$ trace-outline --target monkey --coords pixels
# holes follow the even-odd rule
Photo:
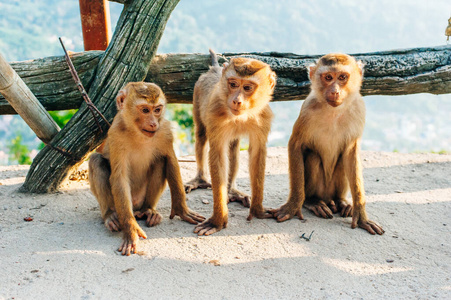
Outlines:
[[[226,227],[228,222],[228,211],[227,202],[232,201],[239,201],[245,206],[250,208],[248,221],[254,217],[261,218],[272,218],[271,212],[263,207],[263,194],[266,157],[266,144],[271,125],[273,114],[269,105],[276,83],[276,75],[267,64],[251,58],[235,57],[220,67],[215,52],[210,49],[210,54],[212,65],[208,71],[200,76],[194,87],[193,104],[193,117],[195,125],[195,149],[197,165],[197,176],[184,186],[188,194],[192,189],[212,187],[214,207],[213,214],[209,219],[195,227],[194,232],[200,235],[210,235]],[[249,138],[249,169],[251,184],[251,197],[236,188],[236,180],[239,163],[239,148],[240,138],[246,134]],[[211,180],[211,184],[206,180],[205,173],[206,156],[205,152],[207,141],[209,145],[208,157]]]
[[[363,76],[363,64],[347,54],[331,53],[320,58],[316,65],[309,66],[309,76],[311,83],[311,91],[302,106],[299,116],[294,125],[288,145],[290,191],[287,202],[279,208],[272,211],[277,221],[281,222],[296,216],[303,220],[301,209],[303,205],[317,216],[325,218],[332,218],[334,213],[339,212],[343,218],[352,216],[351,228],[359,226],[372,234],[383,235],[384,231],[380,225],[368,219],[365,207],[365,196],[360,155],[360,145],[365,123],[365,105],[360,92]],[[352,205],[346,200],[346,196],[350,188],[353,201]]]
[[[177,215],[183,220],[195,225],[205,220],[203,216],[189,210],[187,206],[185,192],[177,159],[173,147],[173,138],[170,122],[164,118],[166,99],[160,87],[152,83],[138,82],[130,82],[117,94],[116,101],[118,112],[114,119],[101,151],[92,154],[89,161],[89,174],[90,188],[99,203],[102,218],[106,227],[111,231],[122,231],[123,239],[118,251],[128,256],[132,253],[136,253],[139,237],[147,238],[146,234],[137,223],[136,219],[144,218],[147,226],[151,227],[161,223],[162,217],[156,209],[158,201],[168,182],[171,194],[171,219]]]

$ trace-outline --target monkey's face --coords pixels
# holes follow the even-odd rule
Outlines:
[[[320,78],[321,82],[323,95],[329,105],[333,107],[337,107],[341,105],[348,94],[347,86],[350,76],[349,72],[342,71],[334,72],[330,71],[326,72],[320,74]]]
[[[258,85],[256,82],[239,77],[234,76],[227,79],[228,94],[228,98],[227,103],[232,113],[237,116],[242,114],[246,112],[250,108],[252,104],[252,95],[257,91]]]
[[[158,130],[160,125],[160,120],[162,116],[164,109],[164,105],[160,104],[154,105],[147,103],[142,103],[137,105],[136,105],[134,114],[135,116],[134,121],[139,131],[148,137],[153,137]]]

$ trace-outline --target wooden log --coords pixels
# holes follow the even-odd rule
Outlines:
[[[365,63],[364,81],[361,91],[363,95],[401,95],[421,93],[442,94],[451,93],[451,47],[447,46],[422,48],[366,53],[350,54]],[[194,84],[202,73],[206,71],[209,60],[209,55],[185,54],[167,54],[156,56],[152,62],[146,80],[154,82],[162,87],[170,103],[191,103]],[[274,101],[300,100],[305,98],[310,91],[310,83],[308,78],[307,67],[323,55],[300,55],[289,53],[265,52],[267,53],[225,53],[224,57],[242,56],[255,58],[268,63],[277,74],[278,79],[274,95]],[[224,61],[220,59],[220,63]]]
[[[72,77],[65,60],[64,56],[54,56],[52,57],[43,58],[20,62],[15,62],[11,63],[12,67],[24,81],[47,111],[78,109],[83,101],[83,99]],[[71,53],[70,56],[82,82],[86,89],[89,90],[90,85],[94,78],[96,68],[104,51],[88,51],[90,52]],[[0,95],[0,114],[17,114],[13,107]]]
[[[107,119],[111,122],[116,113],[115,97],[120,89],[129,81],[139,81],[145,78],[149,64],[154,56],[167,21],[171,13],[179,1],[155,0],[151,1],[145,0],[135,0],[124,6],[110,45],[101,58],[93,81],[88,92],[92,101]],[[108,127],[103,120],[99,120],[104,130],[100,132],[85,103],[83,103],[78,111],[69,122],[47,146],[39,152],[33,161],[24,183],[19,191],[42,193],[55,191],[73,166],[79,163],[88,153],[96,148],[105,138]]]
[[[0,52],[0,92],[20,115],[29,126],[44,143],[49,143],[53,137],[57,134],[60,128],[41,104],[23,81],[7,62]]]
[[[451,46],[442,46],[358,54],[352,54],[365,63],[365,75],[362,90],[362,95],[402,95],[420,93],[443,94],[451,93]],[[15,63],[11,64],[47,109],[60,110],[78,108],[82,100],[75,85],[68,82],[71,74],[65,74],[66,70],[60,70],[64,60],[62,56],[32,61]],[[194,84],[200,75],[208,69],[209,56],[200,54],[165,54],[154,57],[145,80],[152,81],[160,85],[166,93],[169,103],[191,103]],[[286,53],[269,52],[267,53],[231,53],[225,54],[227,58],[240,55],[253,57],[268,62],[277,73],[278,80],[273,101],[280,101],[304,99],[309,92],[310,84],[308,80],[306,67],[322,55],[309,56]],[[92,80],[93,73],[90,68],[94,69],[102,52],[85,52],[72,55],[74,62],[84,85]],[[8,114],[15,113],[8,103],[0,98],[0,114]]]

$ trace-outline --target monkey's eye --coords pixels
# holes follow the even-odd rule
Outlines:
[[[238,83],[234,82],[231,82],[229,83],[231,88],[235,88],[239,87]]]
[[[326,81],[331,81],[333,79],[332,75],[328,74],[324,77]]]
[[[346,75],[343,74],[339,76],[338,79],[341,80],[346,80],[347,79],[347,75]]]
[[[158,114],[159,113],[161,112],[161,108],[159,107],[155,109],[154,112]]]
[[[242,88],[244,88],[244,90],[250,92],[248,91],[252,91],[253,87],[252,85],[246,85]]]
[[[141,111],[143,112],[141,113],[147,114],[151,111],[147,108],[143,108]]]

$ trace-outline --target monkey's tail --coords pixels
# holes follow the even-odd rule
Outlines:
[[[211,49],[209,49],[209,51],[211,59],[211,63],[212,67],[219,67],[218,59],[216,53]]]

